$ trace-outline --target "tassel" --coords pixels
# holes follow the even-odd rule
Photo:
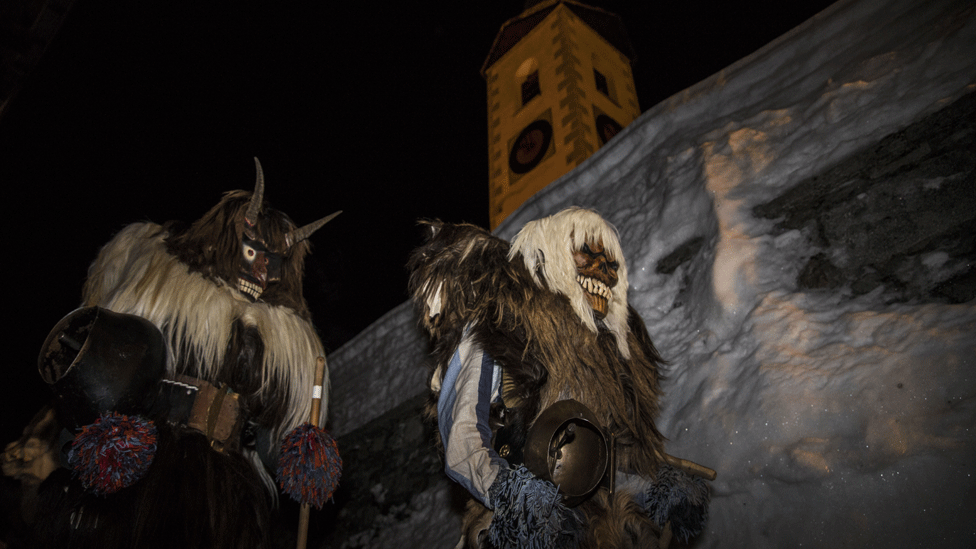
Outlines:
[[[325,430],[306,422],[293,430],[282,442],[277,473],[279,483],[283,491],[298,502],[313,505],[318,509],[322,509],[323,504],[332,497],[341,476],[342,462],[335,439]]]
[[[155,456],[157,440],[157,429],[152,421],[138,416],[127,416],[113,412],[104,414],[92,424],[83,427],[72,443],[67,460],[79,477],[85,489],[102,496],[114,493],[135,483],[145,475]]]
[[[656,479],[649,489],[638,496],[638,503],[659,526],[664,527],[669,521],[674,536],[682,542],[687,542],[690,538],[700,534],[708,517],[709,493],[707,485],[703,478],[691,475],[665,464],[659,470]]]

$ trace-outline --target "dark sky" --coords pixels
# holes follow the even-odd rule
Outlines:
[[[8,295],[7,368],[12,373],[3,395],[45,389],[36,373],[36,354],[48,331],[79,302],[85,271],[99,247],[124,225],[136,221],[196,220],[227,190],[253,187],[253,156],[261,158],[267,180],[266,199],[303,225],[340,208],[346,212],[312,237],[314,252],[307,265],[306,295],[327,347],[333,350],[406,298],[405,257],[421,240],[414,221],[424,216],[487,225],[487,131],[485,82],[478,73],[500,25],[523,9],[523,0],[480,2],[358,2],[214,0],[77,0],[60,33],[0,123],[0,183],[6,191],[3,228],[10,248],[3,275]],[[634,71],[642,111],[753,52],[830,4],[828,0],[724,2],[700,1],[591,1],[622,16],[639,56]],[[13,410],[4,405],[4,433],[40,407],[30,404]]]

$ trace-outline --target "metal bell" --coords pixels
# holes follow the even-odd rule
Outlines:
[[[583,403],[570,399],[557,402],[541,413],[529,430],[525,454],[525,465],[534,474],[557,485],[565,500],[567,506],[572,507],[584,501],[598,486],[606,473],[609,461],[609,450],[607,440],[594,414]]]

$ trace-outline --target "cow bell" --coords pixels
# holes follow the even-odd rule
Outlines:
[[[529,430],[526,444],[525,465],[534,475],[554,483],[563,495],[566,506],[573,507],[587,499],[600,483],[608,469],[609,451],[607,440],[594,414],[583,403],[570,399],[557,402],[541,413]]]
[[[102,413],[113,411],[124,414],[146,413],[158,391],[158,384],[164,373],[166,364],[166,345],[160,330],[149,321],[136,315],[116,313],[100,307],[86,307],[75,310],[59,321],[46,338],[38,358],[38,370],[43,380],[51,386],[56,398],[55,408],[59,421],[69,430],[93,423]]]

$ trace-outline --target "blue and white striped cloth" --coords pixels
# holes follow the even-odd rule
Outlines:
[[[491,403],[499,398],[501,368],[482,349],[472,342],[468,330],[453,355],[441,385],[438,406],[438,425],[445,449],[445,471],[449,477],[463,486],[483,504],[487,504],[486,495],[500,470],[509,468],[509,464],[492,449],[489,416]]]

